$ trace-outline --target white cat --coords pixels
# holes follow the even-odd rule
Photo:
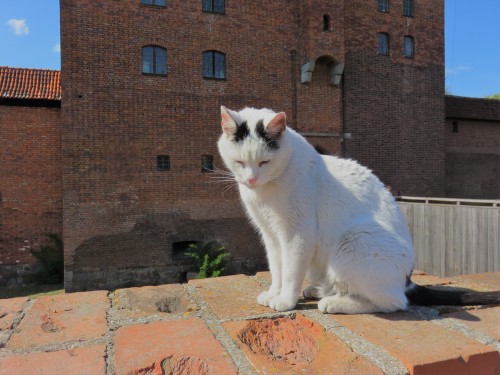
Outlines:
[[[320,298],[318,305],[321,312],[354,314],[358,313],[391,312],[407,308],[409,298],[420,304],[435,303],[435,296],[428,289],[412,284],[409,280],[414,264],[414,255],[411,237],[404,219],[394,198],[377,177],[366,168],[351,160],[321,155],[301,136],[286,125],[286,115],[266,109],[246,108],[238,112],[221,107],[223,133],[218,142],[218,148],[224,162],[238,183],[240,194],[249,217],[260,233],[266,249],[272,279],[271,288],[258,296],[258,303],[279,311],[291,310],[296,306],[304,279],[308,279],[311,285],[303,291],[305,298]]]

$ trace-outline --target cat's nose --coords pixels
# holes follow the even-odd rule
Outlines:
[[[249,178],[247,181],[249,185],[255,185],[257,181],[257,178]]]

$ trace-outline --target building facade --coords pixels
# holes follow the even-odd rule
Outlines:
[[[444,105],[444,77],[443,0],[340,1],[286,0],[247,2],[240,0],[188,0],[181,2],[165,0],[121,0],[115,1],[61,0],[62,91],[61,130],[62,221],[65,249],[66,289],[70,291],[179,281],[191,265],[182,254],[189,243],[217,240],[231,252],[229,267],[233,272],[252,272],[265,267],[265,255],[259,239],[245,218],[236,189],[214,183],[212,166],[223,168],[215,146],[220,133],[220,104],[236,110],[245,106],[264,107],[286,112],[288,124],[304,135],[311,143],[333,154],[354,158],[371,168],[395,194],[443,196],[445,192]]]
[[[71,290],[120,285],[177,281],[186,269],[181,256],[183,245],[192,241],[219,240],[231,253],[231,269],[254,271],[265,264],[261,243],[244,217],[236,191],[212,182],[201,166],[208,161],[222,167],[215,145],[220,133],[220,104],[236,110],[244,106],[267,107],[287,113],[289,125],[306,135],[311,142],[333,153],[353,157],[372,168],[386,184],[401,194],[436,195],[444,194],[444,154],[442,124],[444,113],[443,22],[443,1],[418,1],[407,15],[402,0],[390,1],[390,9],[381,9],[378,1],[353,0],[339,1],[286,0],[249,2],[239,1],[89,1],[61,0],[62,86],[62,142],[66,289]],[[403,56],[405,36],[413,38],[411,56]],[[387,49],[381,52],[381,33],[389,37]]]

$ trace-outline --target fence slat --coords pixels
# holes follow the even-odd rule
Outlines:
[[[410,202],[399,201],[399,205],[412,234],[416,256],[416,268],[440,276],[452,276],[462,274],[500,271],[500,209],[497,205],[485,206],[473,206],[473,202],[460,201],[461,205],[425,203],[426,201],[414,201]]]

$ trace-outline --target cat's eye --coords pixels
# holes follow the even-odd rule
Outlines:
[[[238,160],[234,161],[241,166],[244,167],[245,166],[244,162]]]
[[[262,166],[267,164],[271,161],[267,160],[264,160],[266,161],[262,161],[259,163],[259,167],[263,167]]]

